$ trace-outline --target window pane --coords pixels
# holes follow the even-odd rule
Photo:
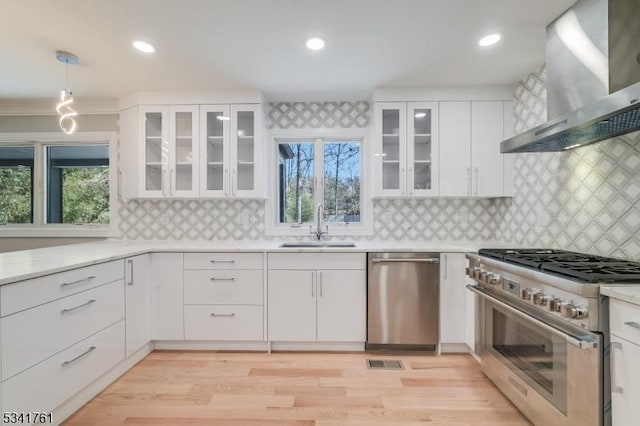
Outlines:
[[[323,221],[328,222],[360,222],[360,194],[361,172],[361,155],[360,142],[326,142],[324,146],[324,214]]]
[[[279,193],[278,197],[279,203],[279,223],[295,223],[312,222],[314,213],[313,200],[313,184],[314,172],[313,168],[314,156],[314,144],[309,142],[302,143],[278,143],[279,165]]]
[[[61,146],[47,147],[47,223],[100,224],[109,223],[109,166],[108,145],[93,145],[89,146]]]
[[[33,147],[0,147],[0,224],[24,224],[33,222],[33,203],[32,199],[33,189],[33,173],[34,151]]]

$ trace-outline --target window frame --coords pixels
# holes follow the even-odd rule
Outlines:
[[[29,146],[34,146],[33,199],[33,224],[12,224],[0,225],[0,237],[117,237],[118,221],[117,209],[118,205],[117,146],[118,132],[78,132],[68,136],[57,132],[25,133],[0,133],[0,145],[12,147]],[[97,145],[108,145],[109,149],[109,224],[66,224],[46,223],[46,148],[50,146],[66,146]]]
[[[324,197],[324,168],[317,170],[318,158],[322,158],[322,162],[324,166],[324,150],[320,148],[324,142],[342,141],[347,142],[360,142],[361,162],[360,180],[361,220],[359,224],[340,222],[323,222],[323,226],[328,226],[329,231],[328,238],[335,236],[368,236],[373,235],[373,206],[370,194],[372,181],[369,157],[370,153],[370,129],[366,128],[344,129],[278,129],[269,133],[269,153],[268,164],[269,176],[267,188],[268,194],[265,209],[265,236],[289,236],[312,237],[309,228],[309,223],[302,224],[279,224],[279,192],[278,142],[314,141],[314,179],[318,178],[322,184],[317,186],[314,195],[314,207],[318,205],[317,200]],[[314,220],[311,224],[315,223],[316,210],[314,209]],[[319,139],[323,141],[319,144],[315,141]]]

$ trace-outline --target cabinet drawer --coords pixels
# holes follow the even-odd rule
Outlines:
[[[185,340],[212,340],[235,341],[263,341],[263,308],[259,306],[217,305],[190,305],[184,307],[185,327]]]
[[[205,269],[209,270],[222,269],[228,270],[241,269],[263,269],[263,253],[244,253],[222,252],[215,252],[213,253],[184,253],[184,268],[199,270]]]
[[[124,318],[124,281],[120,280],[115,282],[42,305],[1,319],[0,324],[2,339],[2,379],[4,380],[69,347],[102,329]]]
[[[232,304],[263,305],[263,270],[222,270],[206,271],[186,270],[184,274],[185,285],[184,292],[184,304]]]
[[[124,319],[93,335],[60,353],[42,362],[2,383],[2,406],[4,411],[18,412],[51,411],[76,393],[112,368],[124,358]]]
[[[0,316],[5,316],[67,296],[124,278],[124,265],[123,260],[117,260],[62,272],[7,285],[0,287]]]
[[[610,298],[610,330],[611,334],[615,334],[639,345],[640,345],[640,306],[631,304],[626,302]]]
[[[297,270],[314,269],[351,269],[362,270],[366,269],[366,257],[364,253],[311,253],[268,253],[268,269],[274,269]]]

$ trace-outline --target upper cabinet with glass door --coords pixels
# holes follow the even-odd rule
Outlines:
[[[201,146],[201,155],[203,159],[200,182],[202,196],[219,197],[243,197],[248,198],[260,196],[260,164],[259,160],[261,154],[260,137],[260,127],[261,123],[260,104],[249,104],[245,105],[214,105],[200,106],[202,126],[201,130],[204,140]]]
[[[200,142],[198,121],[199,117],[199,106],[177,106],[169,108],[171,133],[169,146],[170,150],[169,156],[171,160],[169,168],[169,192],[171,197],[197,197],[199,193],[199,177],[198,173],[199,161],[199,146]]]
[[[377,102],[375,106],[375,114],[376,132],[374,156],[376,175],[376,195],[392,197],[427,196],[438,196],[437,175],[437,103]]]

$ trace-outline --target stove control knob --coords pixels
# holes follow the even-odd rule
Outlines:
[[[530,302],[535,294],[539,293],[539,290],[532,288],[526,288],[521,291],[521,298]]]
[[[487,276],[487,283],[493,285],[500,284],[501,282],[501,277],[499,274],[493,273],[488,273]]]
[[[577,319],[583,319],[587,317],[587,312],[588,312],[587,308],[583,307],[579,307],[575,306],[577,307],[572,307],[570,310],[570,314],[571,314],[570,318]]]
[[[560,303],[560,312],[562,317],[571,318],[572,318],[572,310],[576,308],[572,303],[564,301],[564,302]]]
[[[533,294],[533,302],[535,305],[546,306],[548,306],[547,305],[549,301],[549,296],[541,292],[540,292]]]
[[[477,267],[474,267],[472,271],[471,277],[474,279],[478,280],[480,277],[481,268]]]
[[[565,302],[563,299],[556,297],[551,297],[549,301],[549,310],[553,312],[560,312],[562,303]]]

